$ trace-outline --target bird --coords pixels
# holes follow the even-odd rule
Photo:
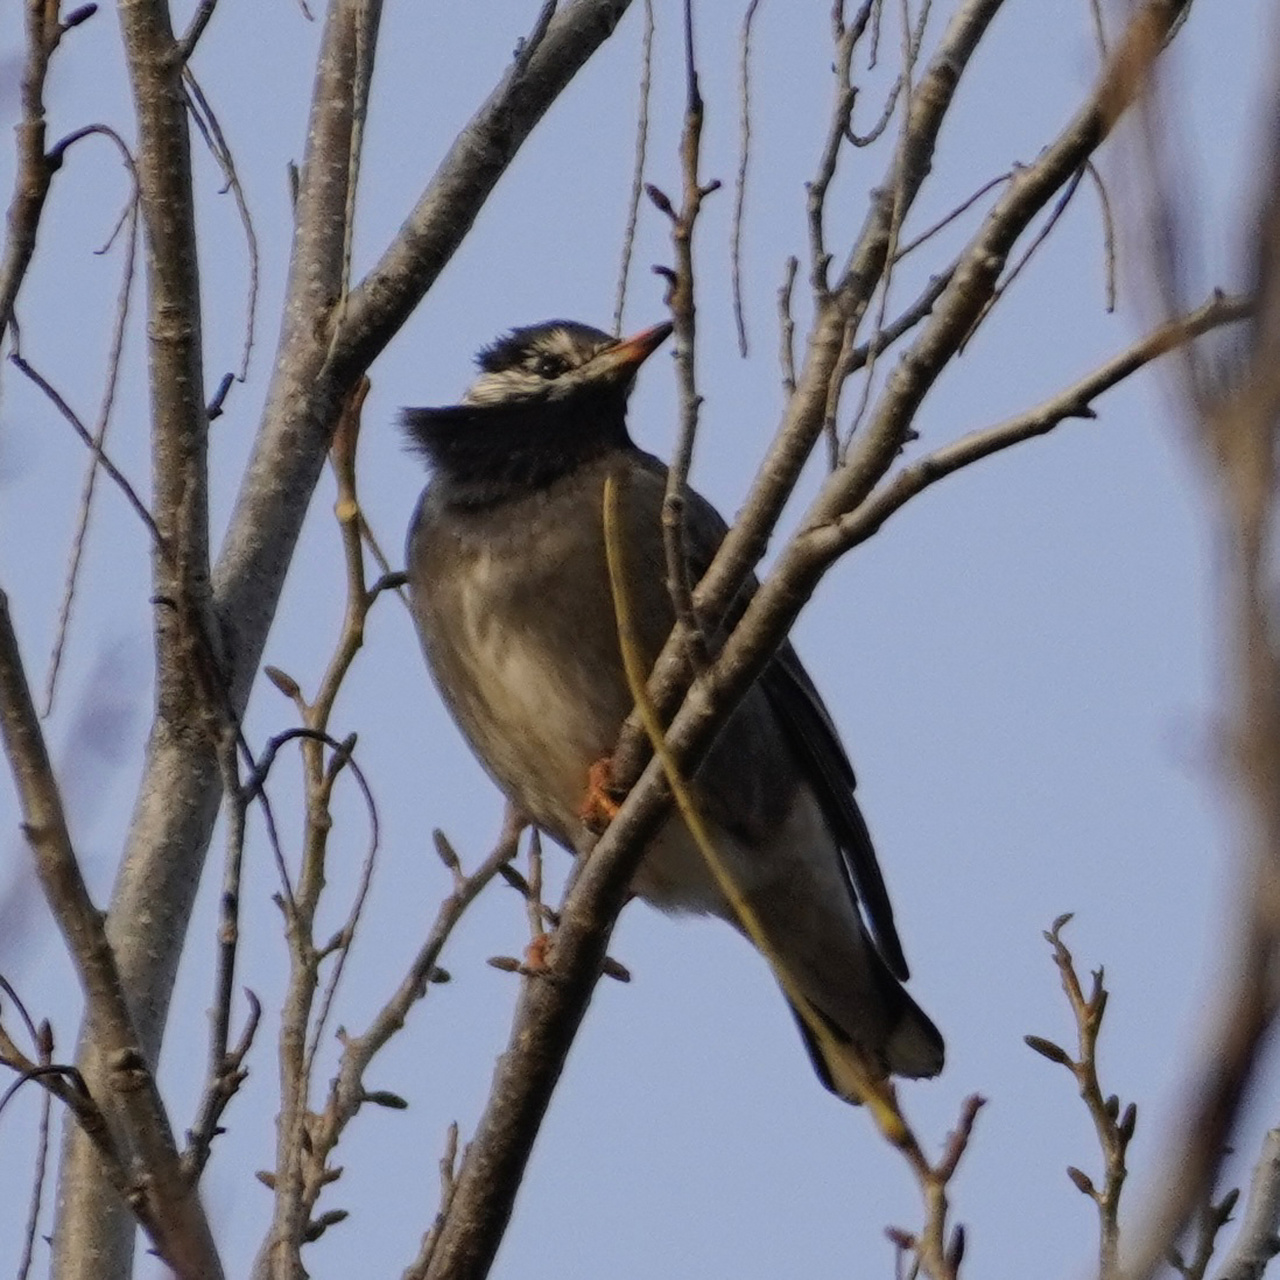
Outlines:
[[[601,513],[607,479],[614,483],[637,646],[648,670],[674,627],[675,612],[667,585],[661,513],[668,468],[631,440],[626,408],[639,368],[673,331],[663,322],[624,340],[577,321],[554,320],[514,329],[479,352],[477,375],[457,405],[402,409],[401,426],[430,471],[406,540],[409,601],[426,661],[444,703],[484,768],[522,815],[572,852],[582,849],[592,824],[590,797],[633,703],[623,668]],[[867,1079],[934,1077],[943,1068],[944,1039],[904,986],[909,972],[871,837],[854,795],[855,776],[830,714],[791,644],[786,642],[728,720],[693,779],[693,794],[722,864],[751,913],[822,1084],[855,1105],[864,1098]],[[678,816],[672,816],[649,843],[630,887],[633,893],[665,912],[711,915],[752,936]],[[684,528],[690,574],[696,582],[714,556],[728,528],[710,501],[688,489]]]

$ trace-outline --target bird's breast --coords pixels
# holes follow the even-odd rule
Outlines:
[[[506,792],[558,838],[572,844],[578,835],[577,811],[585,795],[589,765],[611,750],[630,703],[622,677],[598,518],[571,505],[532,501],[465,516],[433,511],[428,500],[410,538],[410,567],[415,616],[428,661],[441,692],[482,763]]]

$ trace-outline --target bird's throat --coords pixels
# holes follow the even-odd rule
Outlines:
[[[567,474],[610,451],[630,444],[625,422],[624,396],[584,396],[560,403],[465,404],[433,409],[411,409],[404,411],[403,422],[415,445],[425,453],[434,471],[436,493],[452,506],[480,507],[516,498],[548,487]]]

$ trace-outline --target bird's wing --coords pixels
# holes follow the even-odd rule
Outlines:
[[[855,775],[829,713],[795,651],[788,643],[781,649],[759,682],[796,756],[802,772],[812,788],[841,851],[850,886],[861,905],[883,958],[893,975],[904,982],[910,975],[895,924],[892,907],[866,823],[854,796]]]
[[[855,904],[860,906],[887,967],[899,980],[907,980],[909,972],[894,920],[892,907],[866,823],[854,797],[855,775],[828,710],[791,644],[784,644],[758,682],[794,754],[798,768],[816,796],[842,856],[842,869]],[[704,574],[728,529],[718,512],[699,493],[688,491],[685,531],[691,570],[695,581]],[[757,584],[752,578],[730,617],[733,622]]]

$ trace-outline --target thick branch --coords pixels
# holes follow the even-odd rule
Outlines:
[[[155,1061],[196,879],[187,850],[209,838],[219,793],[210,694],[212,673],[206,456],[207,422],[203,382],[200,296],[188,128],[180,65],[167,6],[159,0],[122,0],[119,11],[138,128],[136,170],[146,243],[153,484],[152,513],[164,541],[152,550],[153,595],[160,601],[155,618],[157,705],[146,776],[108,924],[145,1057]],[[55,1268],[63,1277],[126,1273],[129,1266],[133,1228],[95,1175],[88,1144],[73,1137],[67,1147],[61,1182]],[[90,1021],[86,1028],[82,1068],[92,1091],[106,1066],[99,1052],[100,1030]],[[201,781],[199,802],[184,806],[169,785],[175,771]]]

